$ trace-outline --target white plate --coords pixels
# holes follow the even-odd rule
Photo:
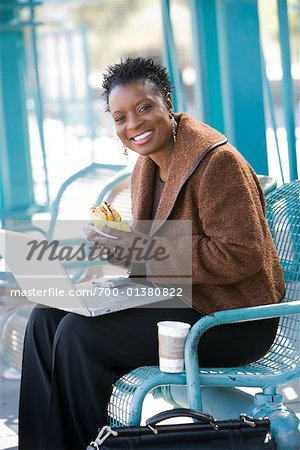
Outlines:
[[[111,235],[104,232],[96,227],[92,225],[90,225],[89,224],[88,229],[97,233],[104,237],[106,237],[112,239],[119,239],[118,237],[114,236]]]

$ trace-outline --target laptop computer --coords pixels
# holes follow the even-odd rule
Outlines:
[[[82,283],[75,285],[67,274],[63,266],[56,256],[50,258],[45,255],[39,259],[38,254],[29,256],[33,240],[42,241],[44,238],[7,230],[0,230],[0,254],[4,259],[7,266],[14,276],[21,289],[11,290],[11,295],[17,294],[25,297],[32,302],[90,317],[93,317],[126,309],[151,305],[157,303],[173,300],[180,295],[180,288],[162,286],[158,287],[150,282],[145,284],[133,279],[124,277],[108,278],[103,278],[90,282]]]

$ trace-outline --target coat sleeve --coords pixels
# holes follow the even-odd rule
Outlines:
[[[160,246],[166,250],[167,259],[160,262],[155,259],[147,263],[147,274],[151,277],[163,280],[165,274],[181,281],[191,275],[193,284],[212,285],[227,285],[236,283],[257,273],[262,269],[266,251],[268,227],[265,215],[265,205],[263,193],[256,176],[250,166],[238,152],[226,149],[215,152],[203,165],[193,182],[196,186],[194,208],[197,208],[197,214],[199,223],[193,226],[193,233],[183,233],[179,230],[177,236],[171,232],[164,233],[164,236],[156,237],[155,250]]]
[[[252,170],[246,161],[239,155],[229,150],[223,150],[212,155],[202,174],[198,194],[198,201],[199,217],[203,227],[203,235],[193,235],[193,283],[200,284],[230,284],[238,282],[260,271],[263,265],[265,250],[265,245],[268,228],[264,213],[264,203],[262,191],[258,188],[258,182]]]

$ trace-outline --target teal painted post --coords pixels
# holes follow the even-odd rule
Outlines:
[[[32,27],[31,32],[31,41],[33,56],[34,76],[34,80],[33,95],[35,100],[35,104],[36,114],[40,140],[43,163],[44,174],[45,184],[45,188],[46,204],[49,205],[50,201],[49,184],[47,166],[47,158],[46,154],[44,134],[43,123],[43,104],[41,95],[40,82],[39,70],[38,65],[38,59],[37,40],[35,27]],[[30,17],[33,22],[35,18],[35,12],[34,7],[30,7],[30,12],[31,16]]]
[[[0,85],[0,226],[2,221],[1,214],[4,210],[5,202],[4,187],[6,180],[6,172],[4,164],[5,164],[4,158],[1,156],[7,154],[7,145],[5,129],[4,118],[4,114],[2,106],[3,104],[3,98],[2,91],[3,87],[1,82]],[[1,58],[0,60],[0,75],[1,73]]]
[[[172,97],[174,111],[186,111],[186,104],[184,87],[181,75],[180,67],[177,54],[173,33],[170,12],[170,0],[161,0],[162,12],[162,18],[164,42],[164,56],[165,64],[167,68],[170,75],[171,80],[175,88],[175,92],[173,92]]]
[[[4,133],[1,137],[0,157],[1,163],[0,167],[1,213],[2,219],[7,213],[11,214],[13,210],[25,211],[34,201],[32,173],[29,145],[29,137],[26,104],[25,83],[24,76],[25,66],[24,43],[22,29],[10,25],[10,21],[18,18],[18,13],[14,7],[2,9],[0,4],[0,46],[1,50],[0,59],[0,119],[1,123],[0,130]],[[25,212],[24,215],[18,218],[26,218]]]
[[[287,136],[290,179],[293,180],[298,178],[296,151],[295,124],[294,109],[294,98],[291,71],[290,46],[289,39],[289,28],[287,6],[286,0],[277,0],[278,7],[279,27],[279,32],[281,52],[282,66],[283,75],[282,82],[282,95],[286,130]]]
[[[259,26],[257,6],[257,0],[245,0],[241,1],[233,0],[216,0],[221,82],[222,87],[225,133],[229,139],[238,149],[258,173],[267,174],[268,170],[266,138],[261,67],[259,39]]]
[[[94,113],[93,102],[93,97],[90,86],[88,81],[90,69],[90,64],[88,46],[88,29],[86,25],[82,25],[80,29],[82,33],[83,45],[83,50],[84,68],[86,81],[87,97],[88,121],[90,130],[91,146],[91,158],[93,162],[95,155],[95,139],[97,135],[96,131],[97,127],[96,122],[96,114]]]
[[[265,60],[262,46],[260,46],[261,56],[262,68],[263,86],[263,90],[265,98],[265,103],[268,104],[271,123],[273,130],[275,142],[278,161],[279,164],[282,183],[285,182],[282,163],[279,145],[277,134],[277,124],[275,114],[275,106],[274,102],[271,88],[269,80],[267,76],[265,64]]]
[[[192,17],[193,43],[193,52],[194,66],[196,73],[196,77],[195,94],[197,110],[197,118],[207,123],[222,132],[224,132],[221,85],[220,75],[217,28],[215,0],[190,0],[190,4]]]

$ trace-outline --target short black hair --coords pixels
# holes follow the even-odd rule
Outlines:
[[[166,68],[158,64],[152,58],[136,57],[127,57],[119,63],[108,66],[104,75],[102,86],[103,90],[102,96],[104,97],[106,104],[106,110],[109,111],[109,96],[114,87],[125,85],[129,83],[140,81],[148,81],[153,87],[156,93],[166,99],[168,94],[172,92],[173,88]]]

